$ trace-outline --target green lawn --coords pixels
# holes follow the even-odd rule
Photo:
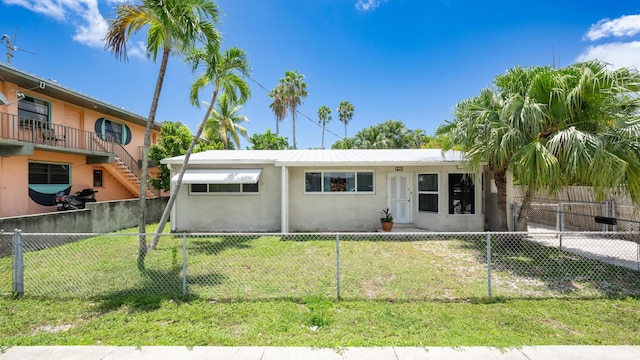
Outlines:
[[[299,234],[281,238],[277,236],[191,236],[187,242],[186,297],[182,296],[183,260],[182,236],[163,235],[157,250],[148,252],[145,271],[140,272],[136,265],[138,238],[128,232],[91,238],[50,235],[47,239],[25,236],[25,288],[25,296],[11,297],[11,257],[0,258],[0,345],[67,345],[109,344],[128,345],[266,345],[331,347],[393,345],[432,345],[455,346],[473,345],[516,346],[540,344],[640,344],[640,290],[638,272],[605,264],[527,242],[516,250],[497,247],[492,251],[494,299],[487,296],[486,244],[483,237],[448,238],[422,237],[383,239],[378,234],[365,237],[343,235],[340,242],[341,300],[336,299],[335,237]],[[72,242],[57,247],[63,240]]]
[[[115,345],[148,346],[152,345],[299,346],[331,347],[392,345],[401,346],[460,346],[483,345],[504,347],[553,344],[625,344],[640,345],[640,298],[583,300],[565,299],[512,300],[481,303],[467,302],[452,302],[326,301],[318,297],[299,302],[282,300],[223,302],[196,299],[188,301],[153,298],[130,298],[119,301],[47,300],[26,297],[18,300],[5,297],[0,299],[0,346],[23,345]]]

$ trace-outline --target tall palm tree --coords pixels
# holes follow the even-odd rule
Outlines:
[[[274,113],[276,124],[276,136],[279,136],[279,123],[284,120],[287,114],[288,107],[285,98],[285,89],[283,84],[279,84],[273,89],[269,92],[268,96],[274,100],[269,106]]]
[[[209,105],[186,154],[175,185],[161,218],[158,227],[150,245],[151,248],[155,248],[165,225],[180,189],[185,171],[190,157],[204,129],[206,122],[210,117],[220,92],[224,93],[230,100],[243,105],[250,96],[250,89],[242,75],[247,75],[250,69],[245,53],[241,48],[233,47],[221,53],[217,43],[206,44],[205,49],[195,49],[188,54],[187,61],[191,63],[194,71],[198,69],[202,63],[205,72],[197,78],[192,85],[190,93],[190,99],[193,106],[200,107],[199,92],[208,86],[213,86],[212,96]]]
[[[287,71],[285,72],[285,78],[280,79],[280,83],[283,87],[283,93],[286,105],[292,118],[293,142],[293,148],[297,150],[296,131],[296,125],[295,121],[297,112],[297,107],[302,104],[302,100],[308,96],[307,85],[304,81],[304,75],[300,74],[296,71]]]
[[[211,115],[207,121],[204,128],[204,137],[208,139],[213,138],[219,138],[223,143],[226,149],[230,149],[229,140],[233,141],[238,149],[241,147],[240,140],[240,135],[248,140],[248,132],[240,123],[249,121],[246,116],[237,114],[242,107],[233,101],[223,92],[218,98],[218,108],[212,110]]]
[[[634,201],[640,201],[640,125],[636,115],[640,105],[640,101],[632,95],[640,89],[640,76],[637,71],[622,69],[609,71],[603,63],[592,61],[558,69],[549,67],[515,68],[496,78],[497,91],[483,90],[480,96],[457,104],[455,121],[443,130],[450,135],[450,139],[465,152],[471,168],[477,168],[484,161],[495,174],[499,200],[503,191],[497,180],[509,170],[513,170],[514,176],[526,189],[515,230],[526,231],[526,219],[531,202],[536,194],[557,192],[572,181],[592,184],[599,197],[605,197],[610,189],[617,189],[622,185]],[[506,213],[506,200],[504,206],[501,201],[499,211]]]
[[[354,107],[350,102],[346,101],[341,101],[337,109],[337,111],[339,115],[339,120],[344,123],[345,130],[345,134],[344,137],[347,138],[347,126],[353,117],[354,113]]]
[[[323,105],[318,109],[318,113],[319,123],[322,124],[322,149],[324,149],[324,138],[326,125],[330,122],[332,118],[330,114],[331,114],[331,110],[328,106],[324,105]]]
[[[146,196],[148,172],[148,165],[151,131],[155,118],[158,103],[167,66],[169,56],[172,51],[184,52],[199,42],[217,44],[221,38],[213,25],[218,21],[219,9],[212,0],[141,0],[141,4],[137,5],[127,3],[119,5],[116,9],[116,18],[110,22],[105,39],[105,48],[111,51],[118,59],[127,60],[127,43],[131,35],[137,33],[143,28],[147,28],[146,54],[155,62],[162,51],[162,58],[146,127],[144,138],[139,204],[139,246],[138,267],[144,270],[144,260],[147,252],[146,235]]]

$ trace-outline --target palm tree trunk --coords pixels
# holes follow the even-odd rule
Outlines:
[[[213,94],[212,98],[204,118],[201,122],[195,135],[188,149],[178,176],[177,182],[174,189],[172,189],[168,202],[164,210],[155,234],[149,246],[151,249],[155,249],[159,240],[160,236],[169,217],[172,208],[179,193],[180,188],[182,184],[182,180],[190,157],[202,133],[208,118],[209,118],[216,100],[218,92],[218,88],[215,88]]]
[[[508,231],[507,199],[506,193],[507,186],[506,175],[504,171],[494,171],[494,179],[496,184],[497,190],[497,201],[498,211],[499,227],[498,231],[504,232]]]
[[[276,137],[279,136],[279,121],[280,120],[276,119],[276,129],[275,127],[276,133]]]
[[[146,240],[146,224],[147,220],[146,215],[147,211],[146,196],[148,177],[148,171],[149,153],[151,141],[151,132],[155,119],[157,108],[170,53],[170,49],[165,47],[158,75],[149,115],[146,126],[144,137],[142,156],[139,202],[139,249],[138,253],[137,266],[140,271],[144,271],[145,267],[145,259],[148,250]]]
[[[528,231],[528,223],[527,219],[530,206],[533,200],[533,192],[531,189],[527,189],[521,205],[516,223],[516,231]]]
[[[324,149],[324,142],[325,128],[325,124],[323,121],[322,136],[322,149]]]
[[[293,148],[297,150],[296,134],[295,114],[295,109],[293,109],[292,112],[292,117],[293,135]]]

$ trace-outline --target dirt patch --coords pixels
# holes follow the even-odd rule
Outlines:
[[[35,329],[32,333],[32,335],[35,335],[43,333],[56,333],[66,331],[73,327],[75,325],[67,324],[62,324],[54,326],[47,325],[41,326]]]

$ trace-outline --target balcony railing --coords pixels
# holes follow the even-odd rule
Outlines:
[[[97,133],[34,119],[21,118],[12,114],[0,113],[0,138],[10,140],[14,140],[69,150],[75,150],[108,153],[114,154],[139,177],[140,175],[136,160],[124,149],[121,144],[103,139]]]
[[[12,114],[0,113],[0,138],[5,139],[31,143],[38,145],[44,145],[68,149],[72,149],[96,152],[112,153],[113,143],[107,141],[100,138],[96,133],[57,124],[52,124],[48,122],[34,119],[22,118]]]

